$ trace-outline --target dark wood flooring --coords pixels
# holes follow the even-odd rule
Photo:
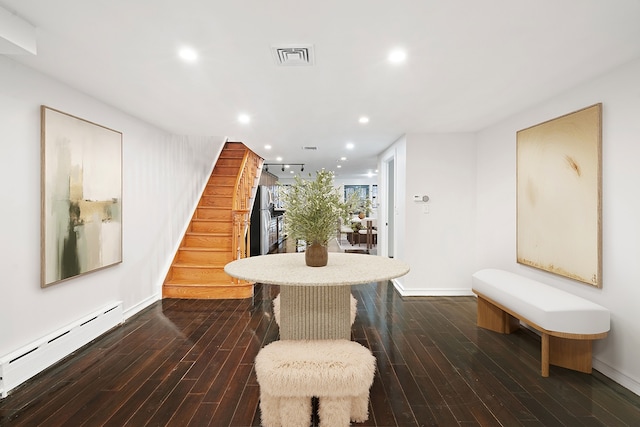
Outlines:
[[[353,327],[353,339],[370,348],[377,359],[378,370],[371,391],[370,420],[357,426],[640,426],[640,398],[597,372],[589,375],[553,367],[549,378],[540,377],[540,340],[535,334],[522,329],[511,335],[503,335],[479,329],[475,326],[476,306],[473,297],[401,298],[390,283],[353,286],[353,291],[359,302],[357,319]],[[0,403],[0,426],[259,426],[259,390],[253,370],[253,360],[260,348],[278,337],[278,329],[273,319],[270,300],[279,291],[276,286],[257,285],[254,299],[248,300],[167,300],[160,301],[15,390]],[[318,425],[316,416],[309,424]]]

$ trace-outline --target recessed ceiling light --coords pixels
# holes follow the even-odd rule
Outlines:
[[[180,57],[184,60],[188,62],[193,62],[197,60],[198,58],[198,53],[193,49],[189,47],[184,47],[180,49],[178,53]]]
[[[276,161],[280,162],[284,159],[280,156],[278,156],[276,159]]]
[[[250,121],[250,116],[246,114],[240,114],[238,117],[238,122],[245,124],[249,123]]]
[[[354,144],[352,143],[347,143],[346,146],[346,148],[350,150],[354,148]]]
[[[388,56],[388,60],[392,63],[396,64],[404,62],[406,59],[407,55],[405,51],[400,49],[396,49],[391,52]]]
[[[339,164],[338,163],[337,168],[341,168],[343,166]]]
[[[361,116],[359,119],[359,123],[364,124],[368,123],[369,122],[369,118],[365,116]]]
[[[263,147],[267,150],[271,150],[272,146],[270,145],[266,145]]]
[[[339,159],[342,161],[346,161],[347,159],[347,157],[344,157],[344,156]]]

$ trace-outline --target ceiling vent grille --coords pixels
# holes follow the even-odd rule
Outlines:
[[[317,150],[317,146],[304,146],[303,145],[302,150],[306,150],[313,151]]]
[[[271,50],[277,65],[282,66],[309,66],[314,65],[314,54],[312,45],[282,45],[280,46],[272,46]]]

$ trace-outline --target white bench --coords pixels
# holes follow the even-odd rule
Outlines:
[[[549,364],[588,373],[592,373],[592,341],[606,337],[610,328],[610,313],[608,309],[583,298],[542,283],[505,271],[494,269],[485,269],[472,274],[472,290],[478,296],[477,307],[477,322],[479,327],[502,333],[510,333],[518,329],[520,321],[541,333],[541,369],[543,377],[549,377]]]

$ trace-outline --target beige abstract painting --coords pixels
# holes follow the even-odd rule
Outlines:
[[[601,200],[601,133],[602,104],[597,104],[517,132],[517,262],[547,271],[598,287],[602,287]]]
[[[42,274],[42,288],[65,280],[122,262],[122,133],[113,130],[47,107],[41,106],[42,122]]]

